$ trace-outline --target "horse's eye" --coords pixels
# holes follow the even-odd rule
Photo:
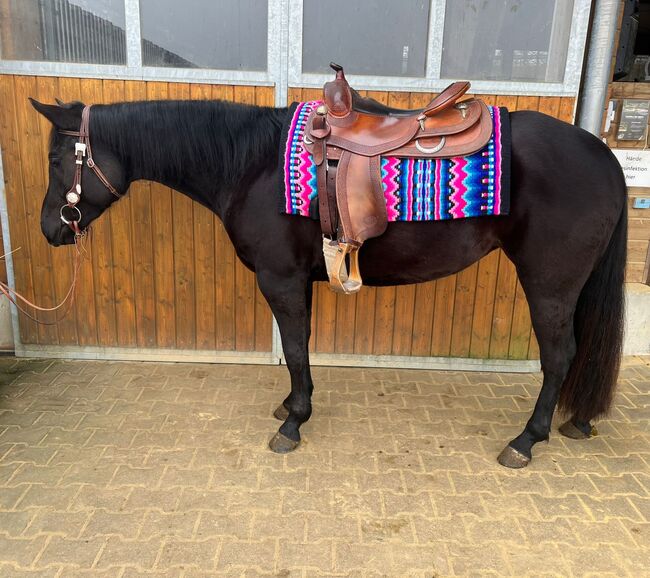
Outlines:
[[[61,159],[59,156],[55,155],[49,155],[49,162],[54,165],[59,165],[61,161]]]

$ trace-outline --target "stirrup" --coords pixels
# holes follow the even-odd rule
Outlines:
[[[331,240],[323,235],[323,251],[331,290],[338,293],[345,294],[350,294],[357,293],[363,285],[359,267],[358,256],[359,246],[353,243],[343,242],[339,242],[335,240]],[[350,273],[348,274],[345,258],[348,254],[350,257]]]

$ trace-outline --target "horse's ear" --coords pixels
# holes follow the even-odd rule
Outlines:
[[[65,130],[78,130],[81,120],[81,115],[84,105],[78,102],[62,105],[56,105],[44,104],[34,99],[29,98],[32,105],[38,112],[44,116],[56,127]]]

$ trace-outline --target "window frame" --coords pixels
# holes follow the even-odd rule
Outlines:
[[[17,60],[0,60],[0,74],[17,74],[89,78],[155,81],[169,81],[199,83],[266,86],[281,86],[280,81],[287,75],[282,73],[282,54],[286,52],[286,4],[289,0],[268,0],[267,63],[267,71],[245,71],[205,68],[182,68],[145,66],[142,62],[142,41],[140,21],[140,0],[123,0],[125,9],[125,29],[127,65],[105,65],[99,64]]]
[[[579,89],[591,8],[591,0],[574,0],[563,82],[543,82],[472,80],[472,93],[542,96],[577,96]],[[347,79],[358,89],[392,91],[439,92],[455,79],[440,78],[442,58],[446,0],[430,0],[430,14],[427,44],[426,77],[405,77],[373,76],[346,74]],[[289,0],[289,28],[292,32],[289,54],[288,81],[290,87],[318,88],[331,79],[331,74],[302,73],[303,19],[303,0]]]
[[[2,60],[0,55],[0,74],[8,74],[157,81],[264,86],[275,86],[275,106],[286,106],[289,87],[318,88],[332,78],[330,74],[302,73],[303,0],[268,0],[267,71],[243,71],[220,69],[197,69],[143,66],[142,61],[140,18],[140,0],[123,0],[125,8],[125,29],[127,56],[127,65],[108,65],[39,61]],[[574,0],[564,79],[562,83],[472,80],[473,93],[543,96],[578,96],[592,0]],[[350,82],[359,89],[391,91],[438,92],[447,86],[451,80],[440,78],[446,0],[430,0],[430,16],[427,45],[426,77],[392,77],[348,75]]]

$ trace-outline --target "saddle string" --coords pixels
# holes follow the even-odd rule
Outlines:
[[[88,229],[75,236],[75,256],[73,270],[73,278],[69,289],[61,302],[53,307],[42,307],[35,304],[0,280],[0,293],[4,294],[14,306],[31,320],[41,325],[56,325],[68,315],[74,303],[75,291],[78,279],[78,274],[81,267],[82,259],[88,254],[86,244],[86,240],[89,235]],[[27,305],[36,311],[45,312],[54,312],[68,304],[62,315],[53,321],[44,321],[29,313],[20,303]],[[0,256],[0,258],[5,258],[7,254]],[[19,249],[15,249],[10,254]]]

